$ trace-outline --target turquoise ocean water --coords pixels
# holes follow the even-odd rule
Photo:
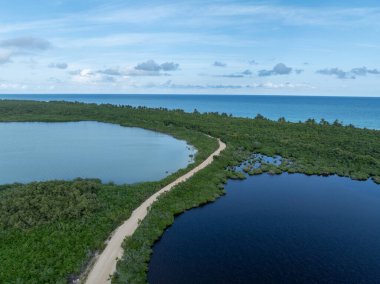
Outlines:
[[[331,122],[337,119],[345,124],[352,124],[358,127],[376,129],[380,129],[380,98],[336,97],[286,96],[265,96],[215,95],[103,95],[0,95],[0,99],[17,99],[40,100],[44,101],[57,100],[76,101],[90,103],[107,103],[119,105],[125,105],[155,107],[163,107],[171,109],[182,109],[190,113],[195,109],[202,112],[223,112],[241,117],[254,117],[259,113],[268,118],[277,120],[280,116],[294,122],[303,121],[309,118],[313,118],[319,120],[323,118]]]

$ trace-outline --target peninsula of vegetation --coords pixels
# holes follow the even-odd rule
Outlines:
[[[360,180],[370,179],[380,184],[380,131],[344,126],[338,122],[330,124],[325,121],[317,122],[311,119],[305,122],[291,123],[284,120],[272,121],[259,115],[254,119],[232,117],[226,114],[193,112],[188,114],[181,110],[151,109],[143,107],[135,108],[127,106],[102,105],[59,102],[0,101],[0,122],[39,121],[43,122],[96,121],[143,128],[166,133],[185,140],[198,149],[194,164],[189,165],[187,169],[181,170],[160,181],[128,185],[103,184],[97,180],[56,181],[6,185],[0,186],[0,258],[2,262],[0,269],[0,283],[63,283],[72,282],[82,275],[97,252],[103,250],[105,241],[112,231],[131,215],[132,211],[150,196],[200,164],[218,148],[218,141],[212,137],[220,138],[228,147],[211,164],[163,195],[151,207],[148,214],[131,237],[123,241],[124,254],[117,265],[117,271],[112,278],[113,283],[145,283],[147,268],[153,245],[160,237],[165,229],[172,224],[176,215],[189,209],[214,200],[224,193],[223,185],[228,178],[244,178],[232,168],[250,158],[253,152],[269,156],[277,155],[283,157],[281,165],[263,165],[259,171],[248,166],[244,169],[252,174],[267,172],[275,174],[284,172],[314,175],[338,175]]]

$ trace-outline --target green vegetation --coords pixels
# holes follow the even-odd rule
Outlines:
[[[33,183],[25,185],[14,185],[0,191],[0,241],[1,245],[0,254],[1,263],[0,270],[0,283],[65,283],[79,275],[86,263],[97,250],[102,248],[108,236],[121,222],[129,217],[133,209],[162,186],[161,182],[121,186],[105,185],[95,180],[76,180],[71,182],[59,181]]]
[[[26,230],[38,226],[49,224],[56,222],[63,222],[67,220],[72,220],[85,217],[99,209],[99,205],[97,201],[97,193],[100,187],[99,182],[85,181],[79,180],[71,183],[67,182],[59,182],[31,183],[28,185],[15,185],[9,189],[1,192],[0,207],[0,227],[2,230],[13,229],[22,229]]]
[[[208,167],[160,198],[152,207],[135,234],[124,242],[125,255],[118,265],[118,269],[112,280],[116,283],[145,283],[147,268],[151,252],[151,247],[174,220],[175,215],[193,207],[209,202],[224,194],[223,185],[228,178],[243,179],[245,174],[233,171],[233,167],[250,158],[252,153],[259,153],[269,156],[279,155],[284,158],[282,163],[277,166],[263,163],[259,169],[255,169],[250,163],[243,169],[250,174],[259,174],[265,172],[276,174],[285,171],[324,175],[336,174],[362,180],[372,178],[375,182],[380,183],[380,131],[358,129],[351,126],[342,126],[338,121],[330,125],[325,120],[317,124],[313,119],[303,123],[290,123],[282,119],[277,122],[268,120],[259,115],[256,119],[236,118],[215,113],[202,114],[198,112],[186,113],[180,110],[169,111],[165,109],[134,108],[127,106],[119,106],[58,102],[0,101],[0,121],[71,121],[92,120],[146,128],[167,133],[187,141],[200,151],[195,158],[197,164],[210,154],[216,147],[216,141],[203,134],[221,138],[227,145],[227,149]],[[69,182],[61,182],[65,188],[72,188],[66,198],[81,206],[73,211],[78,213],[59,215],[53,214],[41,221],[38,216],[30,221],[17,218],[13,221],[1,221],[5,229],[0,235],[0,242],[5,244],[0,250],[0,258],[8,260],[8,266],[0,267],[0,282],[14,282],[19,277],[22,283],[25,279],[37,282],[51,282],[54,273],[59,276],[54,282],[67,280],[70,275],[77,274],[94,251],[100,248],[109,233],[147,196],[183,172],[183,170],[160,182],[126,186],[103,185],[94,181],[75,181],[71,183],[84,182],[87,189],[79,190]],[[35,188],[55,188],[54,183],[48,186],[42,185],[18,185],[3,188],[0,194],[7,194],[14,189],[19,203],[26,195],[17,191],[32,189],[31,193],[38,195]],[[45,252],[22,247],[43,245],[38,239],[44,239],[44,245],[51,243],[51,252],[58,255],[55,261],[45,261],[41,256]],[[12,208],[12,198],[7,197],[5,208]],[[90,232],[97,237],[79,235]],[[49,215],[43,209],[40,216]],[[59,255],[61,251],[66,251],[67,256]],[[58,224],[68,230],[61,234],[62,229]],[[83,204],[74,202],[83,199]],[[72,241],[77,238],[77,242],[73,246]],[[36,200],[49,200],[44,197]],[[128,197],[122,195],[130,192]],[[59,197],[60,190],[56,189]]]
[[[0,241],[1,245],[0,254],[1,263],[0,270],[0,283],[65,283],[77,274],[94,251],[102,247],[104,241],[115,226],[130,215],[131,211],[148,196],[156,190],[155,184],[146,184],[138,186],[121,186],[103,185],[97,180],[76,180],[71,182],[60,181],[33,183],[25,185],[12,185],[0,191]]]

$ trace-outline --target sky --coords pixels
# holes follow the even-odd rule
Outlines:
[[[247,94],[349,96],[380,96],[380,0],[329,0],[225,1],[190,0],[186,1],[72,0],[0,0],[0,94],[95,94]]]

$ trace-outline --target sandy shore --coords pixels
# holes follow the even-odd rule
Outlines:
[[[127,220],[115,230],[106,244],[105,248],[96,260],[95,263],[89,273],[85,283],[89,284],[110,283],[110,277],[116,270],[117,259],[120,259],[123,255],[122,243],[125,238],[132,235],[138,227],[139,222],[144,219],[148,212],[148,208],[155,202],[160,195],[171,190],[175,186],[185,181],[191,177],[196,173],[211,164],[215,156],[218,156],[227,146],[218,138],[219,148],[204,161],[199,165],[187,173],[177,179],[154,194],[146,200],[137,208],[133,212],[129,219]]]

